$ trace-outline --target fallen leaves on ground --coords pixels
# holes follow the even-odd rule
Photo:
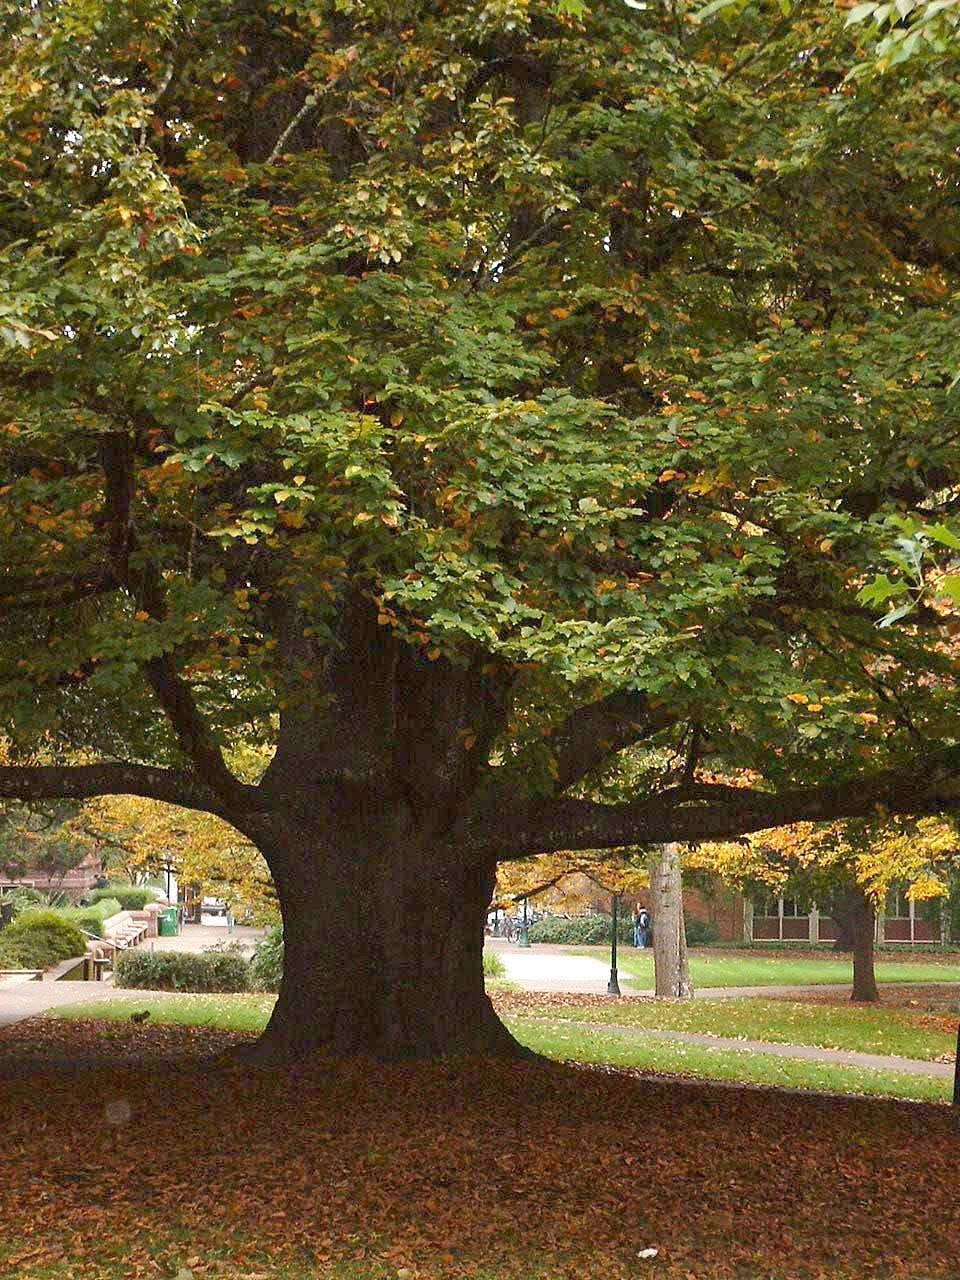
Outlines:
[[[901,989],[899,985],[884,987],[881,1001],[876,1005],[852,1005],[849,989],[828,987],[818,991],[799,990],[792,994],[764,997],[769,1000],[793,1004],[829,1005],[844,1008],[876,1008],[882,1010],[896,1010],[907,1015],[909,1024],[923,1030],[957,1032],[959,985],[908,985]],[[663,1002],[649,996],[592,994],[564,992],[502,991],[493,996],[495,1007],[501,1016],[543,1013],[548,1010],[581,1010],[585,1008],[610,1008],[636,1005],[662,1007]]]
[[[960,1234],[954,1118],[942,1107],[662,1081],[630,1072],[549,1064],[466,1063],[396,1066],[318,1061],[277,1073],[212,1063],[206,1055],[246,1039],[212,1029],[34,1020],[0,1031],[0,1070],[4,1112],[0,1230],[6,1274],[26,1280],[46,1267],[77,1280],[107,1275],[172,1277],[185,1267],[196,1276],[274,1275],[282,1266],[309,1268],[297,1274],[322,1276],[327,1265],[346,1258],[414,1280],[471,1276],[682,1280],[863,1277],[955,1280]],[[655,1260],[638,1257],[647,1248],[659,1249]]]
[[[613,1006],[648,1005],[655,1006],[659,1003],[653,997],[625,995],[614,997],[604,994],[561,992],[516,991],[499,991],[492,998],[497,1012],[502,1016],[527,1012],[541,1012],[546,1008],[558,1009],[591,1007],[606,1008]]]
[[[955,1030],[957,1026],[958,1003],[960,999],[960,984],[897,984],[882,985],[880,1001],[875,1004],[858,1004],[854,1007],[902,1010],[916,1015],[918,1025],[929,1026],[930,1029]],[[851,1006],[850,987],[825,987],[814,991],[805,991],[793,995],[785,994],[768,997],[772,999],[813,1004]]]

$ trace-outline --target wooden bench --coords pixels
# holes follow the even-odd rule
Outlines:
[[[147,937],[149,932],[149,925],[144,921],[134,919],[130,912],[124,911],[107,918],[104,922],[104,935],[102,941],[111,944],[115,950],[123,950],[137,945]]]

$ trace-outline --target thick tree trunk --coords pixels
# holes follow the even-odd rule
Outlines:
[[[854,966],[852,1000],[859,1002],[879,1002],[880,996],[875,977],[874,960],[875,909],[871,898],[858,886],[852,886],[844,895],[834,910],[834,915],[838,925],[838,946],[845,950],[852,950]]]
[[[451,848],[416,839],[409,815],[363,816],[326,813],[325,820],[270,817],[258,821],[259,844],[273,872],[284,923],[284,972],[280,993],[268,1027],[250,1056],[263,1063],[280,1062],[321,1051],[337,1057],[368,1056],[385,1061],[474,1055],[528,1056],[498,1019],[484,990],[482,959],[485,914],[492,893],[494,868],[479,869]]]
[[[656,997],[661,998],[690,998],[693,994],[690,978],[684,927],[680,854],[678,844],[664,844],[649,862],[651,906],[656,984]]]

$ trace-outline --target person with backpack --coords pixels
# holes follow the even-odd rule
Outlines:
[[[648,911],[638,903],[634,915],[634,945],[638,948],[646,948],[650,945],[651,933],[650,916]]]

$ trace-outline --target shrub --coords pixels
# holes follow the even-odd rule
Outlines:
[[[484,952],[483,957],[483,973],[486,978],[497,979],[504,978],[506,974],[506,968],[500,956],[496,953]]]
[[[718,930],[712,925],[695,917],[685,921],[685,936],[687,945],[692,947],[707,946],[715,944],[720,940]]]
[[[240,992],[250,989],[249,963],[240,955],[223,952],[211,954],[193,954],[177,952],[149,952],[137,950],[127,950],[117,955],[115,984],[120,987],[187,992]]]
[[[607,945],[611,939],[611,921],[609,916],[569,918],[546,917],[529,927],[528,934],[531,943],[547,943],[573,945]],[[618,916],[618,940],[623,943],[633,942],[633,925],[629,913]]]
[[[86,907],[66,908],[60,910],[56,913],[64,918],[73,921],[86,932],[100,938],[104,937],[104,921],[122,910],[120,903],[116,899],[106,898]]]
[[[4,931],[0,948],[0,968],[46,968],[66,959],[85,954],[87,939],[75,922],[64,918],[61,913],[52,911],[33,911],[17,919]]]
[[[119,884],[96,890],[90,895],[89,900],[92,905],[107,900],[116,901],[118,905],[117,910],[137,911],[142,910],[148,904],[156,901],[156,895],[149,889],[137,886]]]
[[[48,905],[42,892],[30,886],[19,886],[5,895],[5,900],[12,901],[14,918],[37,906]]]
[[[255,989],[266,991],[279,991],[283,970],[283,930],[281,925],[270,930],[257,947],[250,963],[251,984]]]

